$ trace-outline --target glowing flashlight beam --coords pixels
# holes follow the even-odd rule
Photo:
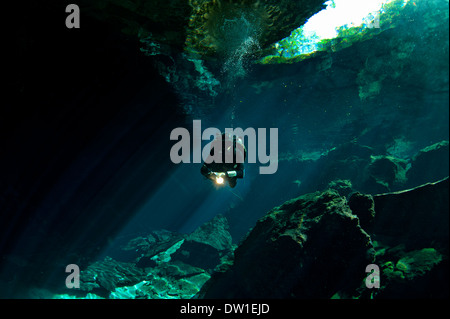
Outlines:
[[[219,184],[223,184],[224,180],[222,176],[221,178],[220,176],[216,178],[216,183]]]

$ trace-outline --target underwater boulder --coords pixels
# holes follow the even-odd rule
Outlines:
[[[433,248],[423,248],[423,249],[410,252],[404,254],[400,260],[399,259],[396,265],[396,268],[402,270],[406,278],[413,279],[424,274],[432,269],[435,265],[439,264],[442,260],[442,255]]]
[[[204,269],[211,270],[215,268],[220,262],[221,258],[232,252],[233,247],[232,242],[232,238],[229,232],[229,227],[227,219],[222,215],[219,214],[209,221],[202,225],[193,232],[189,234],[180,247],[172,256],[172,259],[184,262],[184,263]]]
[[[205,223],[198,228],[187,237],[186,241],[195,241],[201,243],[207,244],[220,251],[224,250],[228,250],[232,248],[232,237],[228,231],[229,227],[227,219],[223,215],[219,214],[209,221]]]
[[[373,292],[375,298],[380,299],[431,298],[448,298],[449,292],[449,286],[441,283],[447,283],[449,278],[448,263],[448,256],[444,256],[441,252],[433,248],[426,248],[410,251],[404,251],[405,246],[400,245],[386,250],[381,256],[377,256],[376,262],[381,268],[380,279],[380,289]],[[395,251],[392,254],[391,250]]]
[[[330,189],[334,189],[335,190],[339,193],[340,196],[345,196],[345,197],[352,193],[353,190],[351,181],[349,180],[344,180],[338,179],[330,182],[329,182],[327,187]]]
[[[145,268],[158,267],[160,262],[174,261],[180,261],[193,266],[199,267],[203,269],[214,269],[220,262],[221,258],[232,252],[233,248],[231,235],[229,232],[229,225],[227,220],[224,216],[219,214],[209,221],[200,226],[190,234],[184,234],[163,230],[152,231],[148,234],[129,239],[118,249],[110,251],[113,259],[135,263],[138,268]]]
[[[360,224],[363,229],[367,231],[371,230],[374,218],[375,218],[375,213],[373,197],[370,195],[362,194],[358,192],[354,192],[348,200],[348,204],[353,214],[359,217]]]
[[[125,239],[123,244],[118,245],[117,249],[112,249],[108,253],[109,256],[116,260],[130,262],[134,262],[139,261],[142,265],[147,260],[158,254],[167,250],[185,237],[185,235],[165,230],[156,230],[148,233],[148,234]]]
[[[107,256],[103,261],[98,261],[90,265],[84,270],[80,271],[80,291],[93,292],[98,295],[103,296],[118,287],[124,286],[133,285],[141,281],[145,278],[145,272],[141,269],[137,267],[132,263],[119,262]]]
[[[122,262],[109,257],[90,265],[80,273],[80,291],[77,295],[83,298],[83,292],[93,293],[99,297],[121,299],[127,298],[134,299],[141,298],[150,299],[191,298],[210,277],[210,272],[233,252],[233,247],[227,219],[223,215],[218,215],[211,220],[202,225],[190,234],[180,234],[164,230],[151,232],[146,236],[139,236],[128,241],[120,250],[131,251],[140,255],[129,262]]]
[[[365,190],[371,193],[384,193],[399,189],[405,184],[405,175],[407,167],[407,161],[405,160],[396,158],[392,156],[379,155],[377,156],[371,156],[371,161],[367,168],[367,174],[366,172],[367,179],[364,184],[364,190]]]
[[[348,201],[334,190],[330,190],[303,195],[274,208],[261,218],[234,252],[234,258],[223,263],[203,286],[195,298],[413,298],[448,297],[448,287],[442,287],[442,282],[448,282],[449,227],[448,212],[448,178],[438,182],[403,191],[372,196],[357,192],[352,194]],[[366,289],[364,268],[372,262],[380,267],[381,289]]]
[[[408,184],[411,187],[417,186],[429,182],[434,182],[449,176],[449,141],[442,141],[434,144],[420,150],[413,158],[411,162],[411,168],[407,171],[406,176],[408,180]]]
[[[179,298],[188,299],[195,295],[199,291],[201,286],[210,278],[210,275],[203,269],[189,265],[179,261],[162,262],[156,267],[149,269],[143,286],[139,290],[142,297],[140,298],[151,299],[174,299]],[[131,287],[127,289],[134,289]]]
[[[148,270],[145,279],[133,285],[121,286],[115,287],[107,297],[110,299],[179,299],[177,298],[189,299],[198,292],[203,283],[209,279],[210,275],[203,270],[180,262],[165,262],[154,268]]]
[[[354,215],[347,204],[346,199],[333,190],[328,190],[304,195],[286,202],[280,206],[273,209],[260,219],[235,251],[234,261],[213,274],[211,278],[202,288],[197,297],[202,298],[329,298],[338,291],[351,291],[363,281],[365,267],[372,262],[372,247],[369,235],[360,227],[358,217]]]
[[[449,288],[447,284],[449,277],[448,265],[449,255],[449,200],[448,196],[449,186],[449,181],[448,177],[440,181],[430,183],[407,190],[392,193],[375,195],[373,199],[376,213],[370,231],[375,250],[375,262],[380,268],[380,289],[372,292],[372,297],[379,299],[386,298],[449,298]],[[367,294],[367,288],[362,292]]]
[[[373,196],[376,214],[373,225],[373,232],[376,236],[376,239],[381,241],[385,244],[391,246],[402,244],[406,245],[406,251],[429,247],[433,247],[448,252],[449,228],[449,199],[448,195],[449,187],[449,179],[446,178],[438,182],[430,183],[408,190]]]

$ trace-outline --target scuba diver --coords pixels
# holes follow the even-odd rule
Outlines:
[[[202,166],[201,172],[205,177],[214,181],[218,184],[223,185],[226,180],[231,188],[235,188],[238,178],[244,178],[244,161],[246,157],[246,149],[241,139],[233,135],[225,133],[218,134],[211,144],[210,155]],[[213,158],[221,158],[221,162],[215,162]],[[232,157],[232,162],[227,163],[226,160],[227,156],[230,160]],[[214,150],[219,150],[220,154],[215,155]]]

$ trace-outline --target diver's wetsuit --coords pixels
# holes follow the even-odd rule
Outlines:
[[[210,157],[214,156],[214,149],[220,149],[219,147],[215,147],[211,146],[210,156],[208,162],[203,164],[201,170],[202,175],[208,178],[215,178],[213,172],[221,172],[226,173],[232,171],[236,171],[236,176],[229,177],[227,173],[227,179],[231,188],[235,187],[237,182],[237,178],[244,178],[244,161],[246,157],[246,151],[245,147],[240,140],[236,140],[236,136],[233,136],[233,143],[232,147],[230,146],[226,150],[227,143],[224,141],[228,138],[228,141],[231,141],[231,138],[226,136],[224,132],[222,135],[217,137],[212,143],[222,143],[221,154],[222,159],[221,163],[211,162]],[[227,152],[232,152],[233,156],[233,163],[226,163],[225,158]]]

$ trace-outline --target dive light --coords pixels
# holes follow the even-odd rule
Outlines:
[[[224,176],[227,175],[223,172],[214,172],[215,176],[215,180],[217,184],[223,184],[224,182]]]
[[[224,184],[225,180],[224,176],[229,177],[235,177],[237,176],[237,172],[235,171],[229,171],[225,172],[213,172],[213,173],[215,176],[215,182],[220,185]]]

